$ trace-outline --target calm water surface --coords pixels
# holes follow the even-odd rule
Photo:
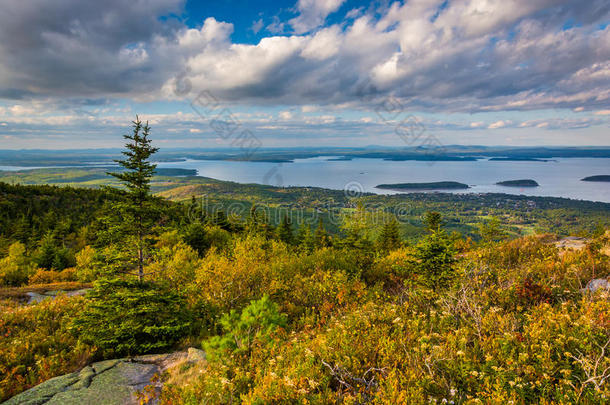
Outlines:
[[[487,193],[485,192],[562,197],[577,199],[610,202],[610,183],[579,181],[584,177],[595,175],[610,175],[610,159],[602,158],[567,158],[544,162],[490,161],[485,159],[476,161],[460,162],[387,161],[379,159],[355,159],[348,161],[334,161],[327,157],[305,159],[298,159],[290,163],[250,162],[240,161],[187,160],[180,162],[166,162],[158,164],[160,168],[175,168],[196,169],[201,176],[242,183],[254,183],[278,186],[311,186],[335,189],[344,189],[393,195],[394,191],[376,189],[376,185],[384,183],[395,183],[455,181],[471,185],[469,190],[451,190],[455,193]],[[531,188],[519,188],[496,186],[495,182],[518,179],[533,179],[539,183],[541,187]]]

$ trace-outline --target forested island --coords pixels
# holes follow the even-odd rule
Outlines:
[[[581,179],[581,181],[596,182],[610,182],[610,175],[594,175],[596,176],[591,176]]]
[[[439,182],[411,183],[380,184],[375,187],[381,189],[398,190],[439,190],[462,189],[467,189],[470,187],[466,184],[452,181],[443,181]]]
[[[519,180],[513,180],[497,182],[496,184],[501,186],[512,187],[538,187],[539,185],[535,180],[529,179],[523,179]]]
[[[488,159],[491,161],[515,161],[536,162],[548,162],[552,160],[547,159],[534,158],[530,157],[520,157],[516,156],[514,157],[495,157]]]

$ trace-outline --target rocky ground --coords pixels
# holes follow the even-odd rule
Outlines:
[[[153,382],[155,375],[160,375],[169,368],[182,363],[197,363],[205,361],[205,354],[200,350],[191,348],[186,352],[178,352],[166,354],[139,356],[134,358],[109,360],[94,363],[76,372],[51,379],[20,394],[6,401],[3,405],[78,405],[93,404],[116,405],[136,405],[140,403],[137,393],[143,390],[146,385],[158,390],[161,386],[160,382]]]
[[[585,248],[588,240],[586,238],[570,236],[555,242],[556,246],[561,249],[570,249],[579,250]]]

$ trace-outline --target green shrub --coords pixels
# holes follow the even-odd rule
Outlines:
[[[432,288],[442,287],[446,286],[455,275],[454,269],[455,257],[456,252],[452,242],[443,230],[433,233],[424,238],[421,242],[416,245],[416,250],[415,255],[419,262],[417,266],[419,272],[423,277],[425,283]]]
[[[169,349],[188,332],[190,321],[184,298],[155,283],[115,279],[102,279],[94,283],[94,287],[87,295],[89,301],[83,312],[73,323],[73,329],[78,335],[80,340],[99,348],[104,356],[112,355],[117,356],[163,351]]]
[[[279,312],[278,305],[271,301],[269,297],[266,295],[259,300],[253,301],[239,313],[233,309],[230,313],[222,315],[220,323],[225,333],[221,336],[216,336],[203,343],[204,347],[212,354],[218,351],[228,350],[239,354],[243,353],[249,355],[255,342],[264,343],[270,341],[271,336],[277,328],[286,326],[286,317]]]
[[[36,272],[36,267],[25,254],[25,247],[21,242],[16,242],[9,246],[8,256],[0,260],[0,285],[19,286],[27,283],[29,277]]]

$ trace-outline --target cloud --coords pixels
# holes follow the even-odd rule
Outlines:
[[[436,111],[491,111],[586,107],[600,106],[610,101],[609,87],[610,27],[603,28],[597,23],[605,17],[603,11],[598,17],[588,16],[590,23],[563,30],[564,21],[555,16],[575,13],[576,5],[572,2],[556,5],[551,2],[514,1],[510,2],[489,1],[481,5],[473,0],[440,7],[442,2],[409,2],[403,5],[395,3],[378,19],[366,14],[345,25],[332,25],[310,34],[264,38],[256,45],[233,44],[227,41],[224,48],[213,52],[204,47],[198,55],[187,60],[196,88],[211,88],[222,98],[246,103],[347,105],[356,108],[369,108],[390,95],[400,99],[405,108]]]
[[[285,26],[286,24],[282,22],[281,21],[278,16],[274,16],[273,21],[273,22],[266,27],[267,31],[273,34],[283,34],[285,31]]]
[[[251,29],[255,34],[259,34],[258,33],[263,27],[264,25],[263,20],[262,18],[252,23]]]
[[[300,54],[303,58],[311,60],[322,61],[330,58],[336,55],[339,51],[342,39],[339,28],[336,25],[318,32],[310,39]]]
[[[596,115],[610,115],[610,110],[600,110],[593,113]]]
[[[489,129],[493,129],[502,128],[509,124],[509,122],[501,120],[500,120],[490,124],[488,127]]]
[[[565,108],[592,111],[604,110],[610,102],[610,27],[603,23],[610,18],[610,5],[605,0],[591,0],[586,8],[576,0],[469,0],[446,2],[441,0],[396,2],[383,9],[350,11],[341,23],[327,25],[327,16],[340,10],[344,0],[299,0],[296,5],[297,16],[285,22],[277,17],[267,28],[269,34],[253,45],[232,42],[233,24],[207,17],[200,26],[189,28],[170,16],[183,10],[184,0],[142,0],[132,3],[115,0],[87,4],[79,0],[29,1],[6,0],[0,23],[0,97],[16,100],[73,100],[77,105],[85,101],[124,98],[140,101],[184,98],[175,93],[176,76],[183,74],[192,86],[190,97],[205,89],[224,101],[252,106],[294,105],[371,110],[390,97],[397,99],[405,110],[441,112],[469,112]],[[262,29],[261,20],[253,22],[252,31]],[[574,20],[569,29],[564,28],[567,20]],[[293,34],[284,35],[292,26]]]
[[[156,39],[165,36],[175,23],[170,20],[161,21],[160,17],[179,11],[182,6],[183,0],[145,0],[130,2],[115,0],[91,3],[74,0],[59,0],[51,2],[43,0],[20,1],[10,0],[3,2],[3,11],[0,16],[0,93],[8,97],[12,93],[16,98],[40,94],[60,96],[121,94],[154,91],[162,78],[154,67],[160,61],[154,49]]]
[[[307,113],[314,112],[319,110],[319,108],[318,106],[308,105],[303,105],[305,106],[301,106],[301,110],[303,113]]]
[[[297,7],[300,14],[296,17],[290,20],[289,23],[293,28],[295,33],[302,34],[313,30],[323,25],[327,16],[338,10],[345,0],[298,0]]]
[[[281,111],[278,115],[281,120],[289,120],[293,118],[293,115],[291,111]]]

